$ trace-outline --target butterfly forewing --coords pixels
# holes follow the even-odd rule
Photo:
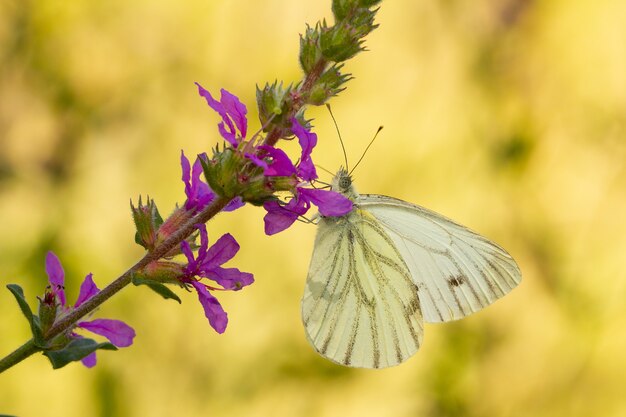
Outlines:
[[[513,258],[501,247],[468,229],[436,213],[419,206],[389,197],[378,195],[360,195],[359,204],[362,210],[371,213],[392,240],[406,263],[418,290],[424,320],[428,322],[441,322],[462,318],[485,307],[512,290],[521,280],[521,273]]]
[[[308,339],[320,354],[340,364],[358,367],[381,368],[399,364],[415,353],[421,344],[423,329],[417,286],[411,278],[411,273],[392,239],[375,218],[366,211],[355,209],[346,216],[335,218],[321,218],[302,303],[302,315]]]

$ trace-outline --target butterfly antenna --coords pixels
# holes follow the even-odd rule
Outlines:
[[[379,127],[374,136],[370,142],[367,146],[356,164],[350,172],[349,170],[349,175],[353,174],[352,173],[357,167],[363,159],[365,155],[377,137],[379,133],[383,128],[383,126],[379,126]]]
[[[344,159],[346,167],[346,171],[348,171],[349,170],[346,150],[343,142],[341,134],[339,130],[338,125],[334,116],[330,105],[326,103],[326,106],[330,114],[335,126],[341,145],[344,157]]]
[[[331,172],[327,169],[317,164],[315,164],[316,167],[321,169],[327,173],[332,176],[334,176],[334,173]]]

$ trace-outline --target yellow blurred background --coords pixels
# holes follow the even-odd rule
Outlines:
[[[516,258],[524,275],[521,286],[493,306],[460,322],[426,326],[425,342],[418,354],[400,367],[377,371],[344,368],[323,360],[308,346],[300,320],[300,301],[316,228],[301,223],[272,238],[263,235],[262,210],[249,206],[208,223],[212,241],[229,230],[243,247],[231,265],[255,273],[256,283],[240,292],[218,294],[231,319],[226,334],[218,335],[209,327],[194,294],[180,293],[184,304],[166,301],[144,288],[127,288],[102,307],[97,316],[124,319],[138,331],[133,347],[99,354],[99,366],[89,370],[76,363],[55,372],[40,354],[0,375],[0,413],[22,416],[625,416],[626,288],[626,3],[622,0],[508,0],[436,1],[395,0],[383,2],[377,21],[381,26],[366,40],[369,50],[345,66],[356,77],[332,104],[353,164],[380,124],[386,126],[355,174],[360,192],[387,194],[437,210],[498,242]],[[44,255],[54,249],[65,266],[70,301],[74,300],[83,277],[90,271],[101,288],[143,256],[135,243],[128,201],[147,194],[154,198],[165,216],[184,196],[178,160],[181,148],[189,155],[208,150],[221,140],[216,129],[217,117],[197,94],[195,80],[214,93],[224,86],[248,105],[251,132],[259,128],[254,101],[255,85],[275,80],[298,81],[298,33],[321,18],[331,19],[330,0],[313,2],[220,0],[107,1],[3,0],[0,9],[0,357],[7,354],[29,338],[27,326],[5,284],[20,283],[34,306],[46,283]],[[333,172],[344,161],[333,125],[326,109],[309,109],[320,139],[313,158]]]

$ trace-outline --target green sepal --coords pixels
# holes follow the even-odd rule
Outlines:
[[[331,27],[323,26],[320,38],[320,47],[323,55],[328,61],[341,62],[350,59],[362,50],[361,43],[358,37],[354,36],[352,28],[349,24],[339,23]]]
[[[359,9],[365,9],[372,14],[376,12],[367,10],[381,2],[381,0],[333,0],[331,8],[336,21],[338,22],[350,18],[352,21],[353,14]]]
[[[163,223],[163,220],[154,201],[148,197],[145,206],[140,195],[138,203],[138,207],[135,208],[131,200],[131,210],[136,229],[135,238],[135,242],[149,251],[153,249],[155,245],[156,235],[159,228]]]
[[[117,350],[117,347],[108,342],[102,343],[97,343],[95,340],[86,338],[79,338],[73,339],[62,349],[45,351],[43,354],[48,357],[52,365],[53,369],[59,369],[71,362],[80,360],[99,349],[106,350]]]
[[[171,290],[163,284],[154,280],[144,277],[139,274],[132,274],[131,279],[132,283],[136,286],[145,285],[152,290],[163,297],[165,299],[172,299],[176,301],[180,304],[182,304],[181,299]]]
[[[289,111],[292,107],[292,99],[291,95],[293,88],[291,84],[286,87],[276,81],[271,84],[267,83],[262,89],[257,86],[256,93],[257,106],[259,110],[259,118],[260,122],[266,133],[277,128],[281,130],[281,134],[290,127]]]
[[[8,284],[7,287],[13,294],[23,314],[26,318],[29,323],[33,337],[34,342],[37,347],[41,347],[45,345],[45,341],[43,337],[43,333],[40,325],[39,318],[35,315],[33,313],[30,307],[26,301],[22,288],[16,284]]]
[[[345,19],[349,15],[350,11],[358,7],[358,0],[333,0],[331,8],[336,21],[340,21]]]
[[[324,71],[314,85],[307,99],[307,104],[318,105],[323,105],[325,102],[345,89],[344,84],[353,78],[350,74],[342,74],[341,71],[343,64],[335,64]]]
[[[370,8],[380,3],[381,3],[382,0],[359,0],[358,2],[360,7]]]
[[[321,50],[319,46],[320,27],[318,23],[315,28],[313,28],[307,25],[306,31],[304,36],[300,35],[300,45],[299,60],[303,71],[307,74],[312,71],[322,58]]]
[[[47,293],[42,301],[40,298],[39,313],[38,315],[40,327],[43,333],[45,333],[51,328],[55,321],[57,316],[58,305],[56,301],[56,297],[52,296],[51,302],[47,302],[49,298]]]

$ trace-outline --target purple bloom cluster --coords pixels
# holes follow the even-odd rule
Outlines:
[[[234,268],[223,268],[222,265],[234,257],[240,247],[232,235],[226,234],[219,238],[210,248],[205,224],[196,225],[200,233],[200,245],[195,258],[190,244],[186,241],[181,242],[181,249],[188,261],[183,270],[183,274],[179,279],[183,284],[192,286],[196,291],[210,325],[219,333],[224,333],[228,322],[227,314],[222,307],[217,299],[209,291],[224,290],[232,290],[236,291],[254,282],[253,275]],[[201,278],[207,278],[219,284],[220,288],[213,287],[200,281]]]
[[[73,307],[67,305],[64,289],[64,271],[58,257],[52,252],[48,252],[46,259],[46,270],[49,280],[50,289],[46,292],[46,301],[51,301],[59,306],[60,310],[57,314],[57,318],[64,316],[90,299],[100,291],[93,281],[91,272],[86,276],[80,288],[79,295]],[[87,330],[91,332],[105,337],[114,345],[118,347],[127,347],[131,345],[135,336],[135,331],[129,326],[122,321],[109,319],[97,319],[89,321],[81,321],[77,322],[76,327]],[[96,365],[96,353],[94,352],[80,360],[86,367],[90,368]],[[72,338],[82,338],[82,336],[72,331],[69,336]]]
[[[317,143],[317,135],[304,128],[297,120],[293,117],[291,129],[298,139],[301,149],[301,153],[298,164],[294,164],[283,150],[267,145],[259,145],[252,148],[254,152],[250,152],[250,146],[245,156],[255,164],[263,169],[264,176],[269,178],[284,177],[293,179],[292,198],[287,204],[277,199],[269,200],[263,204],[267,212],[264,220],[266,234],[271,235],[284,230],[294,223],[296,219],[306,213],[312,204],[317,206],[321,214],[325,216],[340,216],[349,212],[352,208],[352,202],[344,196],[332,191],[306,187],[317,178],[317,173],[311,157],[312,152]],[[225,90],[221,89],[221,97],[219,101],[215,100],[200,84],[196,83],[200,95],[205,98],[209,106],[222,117],[222,121],[217,125],[222,137],[236,149],[245,138],[247,130],[247,110],[237,97]]]
[[[270,200],[264,203],[264,207],[267,211],[264,221],[266,234],[271,235],[283,231],[294,223],[298,217],[304,215],[313,204],[317,206],[321,214],[325,216],[341,216],[351,211],[353,202],[344,196],[333,191],[304,187],[317,178],[317,173],[311,158],[311,153],[317,142],[317,135],[307,130],[294,118],[292,122],[292,130],[298,139],[302,150],[298,165],[294,165],[282,150],[276,148],[264,149],[267,153],[262,160],[255,158],[255,162],[264,168],[264,175],[269,176],[289,176],[294,175],[299,180],[293,191],[293,197],[286,205],[277,200]],[[265,162],[268,156],[270,162]]]

